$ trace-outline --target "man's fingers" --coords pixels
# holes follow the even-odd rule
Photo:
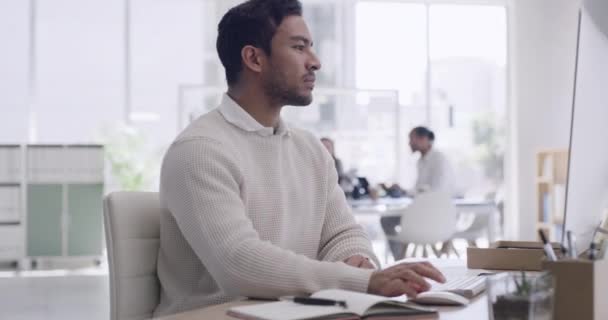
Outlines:
[[[443,274],[433,266],[429,264],[416,264],[411,267],[414,271],[420,275],[431,279],[437,282],[444,283],[446,280]]]
[[[387,289],[389,291],[384,294],[390,296],[399,296],[405,294],[411,298],[415,297],[417,294],[417,290],[411,285],[412,283],[408,281],[400,279],[393,279],[390,283]]]
[[[360,256],[354,256],[353,259],[354,257],[354,262],[356,266],[360,268],[363,264],[364,261],[365,263],[365,258],[364,258]]]
[[[410,298],[415,298],[417,295],[418,293],[419,292],[407,283],[404,283],[403,286],[403,293],[407,295]]]
[[[359,266],[360,268],[371,269],[375,269],[375,267],[367,258],[363,258]]]
[[[349,265],[356,267],[359,267],[361,264],[363,259],[361,256],[355,255],[345,260],[344,262]]]
[[[418,291],[426,291],[430,288],[430,284],[420,275],[415,271],[411,269],[407,268],[403,268],[405,269],[400,270],[399,275],[398,273],[399,278],[406,281],[407,282],[411,283],[421,290]]]

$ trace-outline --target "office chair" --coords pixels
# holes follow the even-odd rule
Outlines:
[[[130,320],[151,318],[159,302],[160,285],[157,275],[157,259],[160,242],[160,219],[161,209],[159,205],[158,193],[148,192],[114,192],[104,198],[104,219],[108,256],[110,287],[110,320]]]
[[[488,228],[490,217],[495,212],[485,215],[473,214],[465,212],[461,212],[459,215],[458,227],[456,232],[453,236],[454,239],[465,239],[469,247],[477,247],[477,239],[484,237],[489,238],[489,232]],[[497,214],[499,215],[498,224],[490,227],[499,228],[502,230],[503,224],[503,208],[504,204],[502,199],[496,196],[496,192],[493,192],[486,195],[485,199],[493,201],[496,205]]]
[[[401,229],[395,236],[387,237],[391,240],[397,241],[407,244],[412,244],[416,246],[422,246],[424,258],[428,256],[427,247],[429,245],[438,258],[442,253],[434,246],[438,243],[449,241],[456,230],[457,212],[449,193],[440,191],[432,191],[419,194],[408,207],[398,210],[401,215]]]

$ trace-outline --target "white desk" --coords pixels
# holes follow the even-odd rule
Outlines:
[[[470,305],[462,307],[438,307],[440,314],[440,319],[445,320],[481,320],[489,318],[487,301],[485,293],[475,298]],[[229,308],[240,305],[262,303],[258,301],[236,301],[210,307],[198,309],[182,313],[161,318],[164,320],[196,320],[203,319],[234,320],[236,319],[226,315],[226,312]],[[478,274],[480,270],[467,270],[465,260],[432,260],[431,262],[437,266],[444,274],[447,278],[469,274]]]
[[[410,198],[381,198],[376,200],[368,199],[363,199],[355,200],[349,199],[348,202],[352,209],[355,215],[377,215],[378,217],[398,215],[395,211],[405,208],[414,201]],[[488,242],[494,242],[496,239],[496,225],[498,211],[496,205],[493,201],[476,199],[454,199],[453,203],[459,213],[468,213],[477,215],[488,216],[487,221]]]

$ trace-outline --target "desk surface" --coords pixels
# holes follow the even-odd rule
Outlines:
[[[462,307],[441,307],[437,308],[440,312],[440,319],[454,320],[471,319],[488,319],[488,309],[486,295],[482,294],[471,301],[470,305]],[[205,319],[232,320],[236,319],[226,315],[226,311],[230,308],[236,306],[250,304],[261,303],[256,301],[244,300],[246,301],[236,301],[210,307],[198,309],[161,318],[163,320],[194,320]],[[436,265],[444,274],[447,278],[469,274],[478,274],[481,270],[470,270],[466,269],[465,260],[433,260],[432,263]]]
[[[372,207],[376,206],[399,207],[408,206],[414,199],[406,197],[398,198],[388,198],[384,198],[374,199],[367,198],[363,199],[348,199],[347,201],[352,208],[355,209],[359,207]],[[453,204],[457,207],[495,206],[495,202],[491,200],[482,199],[476,198],[459,198],[457,199],[453,199]]]

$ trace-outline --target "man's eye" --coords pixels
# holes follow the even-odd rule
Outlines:
[[[305,47],[306,46],[300,45],[296,45],[298,46],[294,46],[295,49],[299,51],[304,51]]]

